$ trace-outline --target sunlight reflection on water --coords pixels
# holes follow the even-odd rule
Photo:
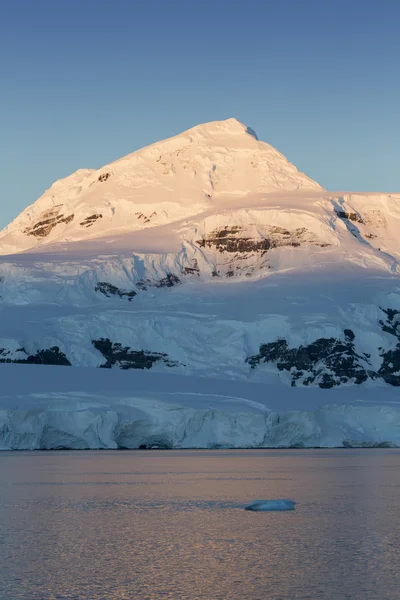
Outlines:
[[[395,450],[343,450],[251,451],[181,451],[0,453],[0,596],[1,600],[69,600],[80,599],[151,600],[166,598],[177,600],[287,600],[300,599],[323,600],[395,600],[398,596],[398,575],[400,564],[397,537],[400,526],[399,488],[400,484],[400,452]],[[281,513],[255,513],[244,511],[244,506],[255,499],[288,497],[297,501],[296,511]]]

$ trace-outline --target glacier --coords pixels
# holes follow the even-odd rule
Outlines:
[[[0,370],[2,386],[0,402],[0,449],[94,448],[213,448],[399,446],[400,442],[398,411],[400,379],[400,194],[329,192],[299,170],[282,155],[235,119],[200,125],[168,140],[161,141],[96,170],[85,168],[54,184],[0,233]]]
[[[70,449],[231,448],[381,447],[400,446],[400,402],[390,386],[371,385],[364,389],[359,386],[347,386],[326,391],[323,398],[318,388],[306,389],[219,379],[215,380],[162,373],[126,372],[55,366],[17,365],[2,365],[2,394],[0,400],[0,450]]]

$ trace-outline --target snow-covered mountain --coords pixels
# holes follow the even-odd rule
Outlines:
[[[337,445],[342,429],[345,441],[380,443],[390,441],[400,443],[400,431],[392,427],[388,439],[380,425],[375,436],[362,425],[348,427],[335,412],[335,434],[304,435],[310,418],[305,401],[311,395],[321,404],[371,401],[375,396],[377,404],[397,402],[400,373],[400,194],[356,194],[328,192],[294,167],[275,149],[259,140],[253,131],[233,119],[198,126],[180,135],[135,152],[99,170],[81,170],[55,184],[0,233],[0,364],[6,375],[14,362],[83,367],[92,391],[103,411],[115,413],[115,427],[139,427],[130,411],[120,408],[130,403],[126,389],[128,373],[118,372],[124,400],[117,411],[99,399],[97,385],[105,379],[95,367],[143,371],[149,386],[157,373],[166,389],[176,380],[171,391],[175,408],[199,414],[187,391],[196,376],[198,394],[202,394],[202,385],[222,386],[225,391],[214,396],[207,391],[207,410],[220,416],[232,433],[223,437],[213,429],[202,428],[199,445],[235,445],[231,419],[242,422],[236,445],[286,445],[290,443]],[[15,433],[15,428],[30,429],[25,412],[19,421],[12,412],[16,399],[11,390],[4,397],[3,447],[44,447],[70,444],[60,432],[44,440],[41,428],[50,426],[48,396],[35,391],[35,383],[28,403],[39,411],[40,432],[30,437]],[[275,411],[293,410],[298,397],[301,424],[293,435],[251,434],[254,425],[245,426],[254,402],[268,411],[273,404]],[[150,406],[162,404],[162,396],[149,395],[141,379],[140,418],[148,432],[165,421]],[[69,412],[85,404],[88,393],[75,384]],[[168,429],[168,445],[196,445],[196,441]],[[40,378],[48,368],[12,367]],[[231,393],[233,382],[243,385],[240,398]],[[115,445],[133,446],[135,441],[119,443],[117,434],[110,435]],[[55,382],[51,391],[55,408],[58,390]],[[293,434],[293,422],[282,417],[287,424]]]
[[[101,236],[141,230],[179,221],[198,215],[212,214],[237,200],[239,206],[245,205],[244,195],[296,190],[321,191],[321,187],[301,173],[278,152],[267,144],[258,141],[254,133],[234,119],[198,126],[182,134],[140,150],[98,170],[83,169],[62,180],[56,182],[39,200],[29,207],[0,234],[1,253],[17,252],[47,243],[84,240]]]

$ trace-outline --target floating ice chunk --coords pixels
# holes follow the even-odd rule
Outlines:
[[[294,510],[296,502],[292,500],[288,499],[280,499],[274,500],[271,499],[267,500],[260,500],[252,502],[251,504],[245,507],[245,510],[254,511],[281,511]]]

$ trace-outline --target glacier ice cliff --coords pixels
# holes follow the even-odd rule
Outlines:
[[[66,369],[62,367],[3,365],[3,388],[10,390],[0,398],[0,446],[1,450],[140,448],[228,448],[387,447],[400,445],[400,406],[391,386],[366,388],[360,394],[360,385],[322,392],[318,390],[278,387],[227,381],[212,382],[206,379],[158,374],[149,379],[148,373],[127,373],[123,388],[115,389],[116,372],[90,369]],[[18,383],[15,374],[23,371],[28,378]],[[330,393],[328,406],[323,404],[325,393]]]

